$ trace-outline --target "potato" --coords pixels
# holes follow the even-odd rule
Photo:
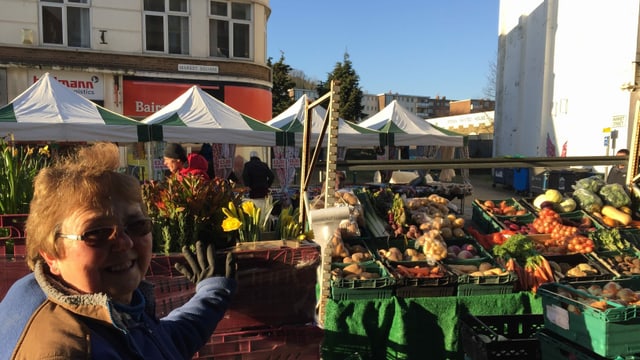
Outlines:
[[[361,266],[356,263],[353,263],[343,268],[343,274],[344,272],[345,276],[351,274],[358,275],[358,276],[362,274],[363,270]]]

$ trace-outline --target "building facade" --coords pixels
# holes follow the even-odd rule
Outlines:
[[[35,82],[43,73],[48,72],[76,92],[111,110],[140,120],[157,111],[193,85],[198,85],[207,92],[239,111],[262,121],[271,120],[271,71],[267,64],[267,23],[270,13],[269,0],[226,1],[221,0],[0,0],[0,84],[0,105],[6,104]]]

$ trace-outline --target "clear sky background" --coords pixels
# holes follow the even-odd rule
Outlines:
[[[272,12],[268,21],[268,56],[277,61],[284,52],[285,63],[295,69],[303,71],[309,79],[325,81],[337,62],[343,62],[344,53],[348,53],[354,69],[360,78],[360,86],[365,93],[377,94],[390,92],[418,96],[445,96],[449,99],[455,100],[484,98],[492,65],[496,63],[498,39],[498,12],[499,0],[405,0],[393,1],[371,0],[270,0]]]

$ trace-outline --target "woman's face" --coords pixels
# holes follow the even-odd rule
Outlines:
[[[182,160],[165,157],[163,159],[164,165],[168,168],[171,173],[175,173],[179,171],[179,170],[183,168],[183,164]]]
[[[78,210],[62,222],[56,241],[63,247],[62,258],[54,258],[43,254],[53,274],[63,279],[67,284],[84,293],[105,293],[117,302],[125,304],[130,303],[133,292],[145,275],[150,263],[152,251],[152,236],[150,230],[150,223],[141,210],[140,204],[122,201],[115,201],[113,215],[108,216],[105,212],[95,209],[86,209]],[[83,240],[73,239],[74,235],[83,235]]]

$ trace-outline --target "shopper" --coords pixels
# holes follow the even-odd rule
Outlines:
[[[262,161],[258,156],[257,152],[253,151],[250,154],[250,160],[244,165],[243,174],[243,179],[244,185],[250,189],[249,193],[249,197],[253,199],[258,199],[265,198],[269,193],[274,180],[274,174],[267,164]]]
[[[627,186],[626,180],[627,174],[627,163],[615,165],[610,169],[605,183],[610,184],[617,183],[625,187]],[[629,150],[624,148],[616,151],[616,156],[629,156]]]
[[[175,143],[171,143],[166,146],[163,154],[164,156],[164,164],[169,170],[172,175],[176,173],[179,178],[189,175],[196,175],[201,176],[204,180],[209,180],[210,178],[207,172],[208,170],[209,164],[205,157],[199,154],[193,153],[187,155],[185,149],[179,144]]]
[[[199,242],[196,246],[196,256],[184,249],[187,264],[176,267],[197,284],[195,295],[184,305],[161,319],[156,319],[152,284],[144,280],[152,257],[151,221],[147,216],[139,182],[135,177],[119,172],[119,152],[115,144],[100,143],[80,149],[75,157],[65,159],[39,172],[34,181],[34,193],[26,226],[27,263],[33,272],[14,283],[0,304],[0,359],[190,359],[207,342],[227,308],[236,287],[234,262],[228,255],[224,276],[214,274],[213,247],[207,247],[207,255]]]

